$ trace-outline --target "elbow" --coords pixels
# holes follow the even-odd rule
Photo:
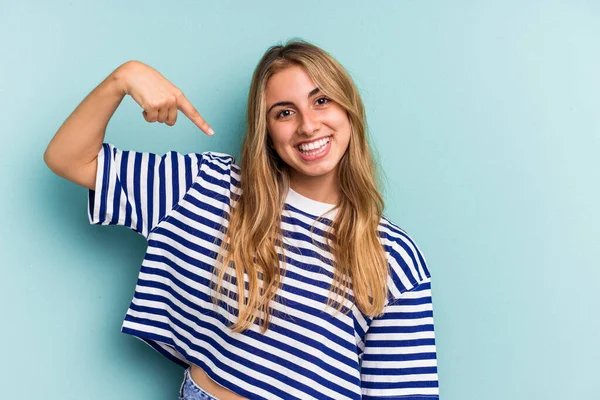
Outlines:
[[[43,160],[46,165],[47,165],[49,169],[56,173],[57,173],[57,168],[58,170],[53,154],[50,149],[50,146],[48,146],[43,155]]]
[[[50,158],[48,148],[47,148],[43,154],[43,159],[44,163],[48,166],[50,166]]]
[[[54,152],[50,144],[43,154],[43,160],[46,165],[51,171],[57,175],[64,177],[64,172],[66,168],[64,157],[57,155],[55,151]]]
[[[49,151],[49,147],[48,147],[43,154],[43,160],[46,165],[52,170],[53,170],[52,165],[52,159]]]

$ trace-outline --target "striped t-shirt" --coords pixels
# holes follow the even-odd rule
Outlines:
[[[237,301],[221,296],[230,306],[212,306],[210,282],[217,279],[212,270],[223,235],[220,230],[240,193],[240,170],[232,156],[218,152],[158,154],[121,150],[105,142],[98,155],[96,186],[88,194],[88,215],[91,224],[126,226],[144,236],[148,243],[133,297],[122,325],[122,331],[144,341],[169,359],[183,367],[193,363],[201,367],[218,384],[248,399],[383,399],[426,400],[439,398],[430,277],[423,254],[407,233],[383,216],[377,229],[389,261],[388,297],[383,315],[376,318],[365,316],[353,305],[351,288],[341,313],[325,306],[333,280],[332,255],[325,250],[325,231],[334,215],[330,205],[310,199],[290,189],[282,212],[281,225],[286,250],[276,249],[285,263],[285,273],[276,297],[271,302],[272,311],[269,328],[263,336],[257,323],[243,333],[232,333],[228,327],[237,319]],[[232,286],[223,283],[238,295],[234,278]],[[324,213],[327,218],[317,221],[317,217]]]

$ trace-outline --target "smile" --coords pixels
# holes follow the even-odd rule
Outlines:
[[[308,155],[312,155],[317,154],[325,149],[325,148],[330,141],[331,140],[331,136],[324,138],[320,139],[314,142],[300,144],[297,147],[301,152]]]
[[[313,142],[301,144],[295,147],[298,149],[299,153],[304,160],[311,161],[322,157],[326,155],[330,147],[331,140],[331,136],[323,138]]]

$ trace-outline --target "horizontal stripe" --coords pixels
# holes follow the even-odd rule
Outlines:
[[[230,292],[221,297],[216,305],[212,303],[211,288],[216,282],[214,266],[231,210],[239,199],[241,170],[231,155],[215,152],[181,154],[173,151],[161,155],[119,149],[105,142],[99,152],[95,189],[88,192],[88,217],[91,224],[125,226],[143,235],[147,240],[148,248],[141,265],[132,301],[127,311],[121,330],[140,339],[170,360],[185,368],[191,363],[197,364],[218,384],[245,397],[255,399],[375,399],[434,400],[439,396],[430,273],[422,252],[409,234],[384,216],[380,220],[378,235],[389,264],[388,295],[383,312],[377,318],[364,315],[355,304],[351,285],[347,289],[341,313],[326,306],[335,272],[328,241],[333,214],[318,218],[329,206],[290,192],[281,214],[282,242],[277,242],[275,248],[282,266],[282,279],[271,309],[270,328],[263,334],[257,322],[243,333],[232,333],[229,326],[239,318],[237,278],[229,267],[222,286]],[[248,276],[244,274],[244,290],[249,290]]]

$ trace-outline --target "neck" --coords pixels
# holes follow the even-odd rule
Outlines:
[[[316,177],[298,176],[292,171],[290,175],[290,185],[293,190],[302,195],[316,201],[331,204],[338,204],[340,195],[340,190],[336,172],[335,170],[325,175]]]

